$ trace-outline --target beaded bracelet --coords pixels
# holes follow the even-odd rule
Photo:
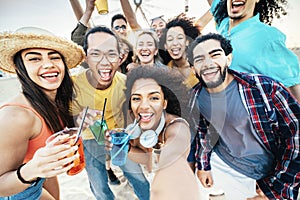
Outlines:
[[[26,181],[21,175],[20,171],[21,169],[26,163],[24,163],[18,167],[17,172],[17,176],[20,181],[25,184],[32,184],[39,181],[40,179],[40,178],[39,176],[36,180],[30,181]]]

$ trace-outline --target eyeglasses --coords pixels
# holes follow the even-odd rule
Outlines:
[[[88,56],[90,57],[91,61],[95,62],[99,62],[103,59],[104,55],[108,61],[112,63],[117,61],[119,58],[119,53],[115,51],[104,52],[100,51],[94,51],[96,50],[88,52]]]
[[[121,29],[123,30],[123,31],[127,29],[128,28],[124,25],[120,26],[115,26],[114,29],[118,31]]]

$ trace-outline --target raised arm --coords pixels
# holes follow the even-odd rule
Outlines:
[[[82,16],[79,21],[82,24],[87,27],[89,27],[89,23],[88,25],[90,19],[95,7],[94,4],[95,6],[95,0],[86,0],[86,7],[84,12]]]
[[[213,15],[211,14],[210,10],[207,10],[195,23],[195,25],[199,31],[201,34],[201,32],[208,23],[213,19]],[[214,0],[207,0],[208,4],[211,6],[213,1]]]
[[[199,31],[201,34],[201,32],[207,24],[211,21],[213,17],[209,10],[207,10],[195,23],[195,25]]]
[[[137,30],[141,29],[141,27],[138,23],[135,15],[131,6],[129,2],[129,0],[120,0],[122,9],[125,16],[132,30]]]
[[[84,12],[79,21],[79,22],[76,27],[72,32],[71,35],[71,40],[79,45],[83,46],[83,44],[84,36],[89,26],[89,21],[93,12],[95,6],[94,5],[95,0],[86,0],[86,7]]]
[[[211,5],[212,5],[213,0],[207,0],[208,4]]]

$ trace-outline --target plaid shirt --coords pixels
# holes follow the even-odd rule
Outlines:
[[[232,74],[238,83],[239,93],[257,134],[267,149],[273,153],[276,160],[276,165],[273,172],[264,178],[257,181],[260,187],[267,197],[271,199],[297,199],[300,177],[300,156],[299,147],[300,143],[299,132],[300,106],[294,98],[286,90],[283,85],[268,77],[260,75],[241,73],[231,70],[228,72]],[[197,130],[196,139],[197,145],[196,158],[199,169],[210,170],[210,157],[213,146],[211,146],[207,133],[209,123],[200,113],[199,120],[194,119],[194,122],[197,121]],[[193,98],[191,98],[191,107],[194,108],[198,98],[201,100],[200,92],[202,88],[200,81],[193,89]]]

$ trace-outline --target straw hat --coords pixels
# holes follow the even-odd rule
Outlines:
[[[0,33],[0,70],[11,73],[15,73],[15,65],[13,61],[15,54],[21,50],[31,48],[39,48],[52,49],[60,53],[64,57],[67,67],[70,68],[76,67],[78,65],[83,61],[85,55],[82,47],[69,40],[56,36],[52,33],[46,30],[40,28],[32,27],[23,27],[14,32],[8,32]]]

